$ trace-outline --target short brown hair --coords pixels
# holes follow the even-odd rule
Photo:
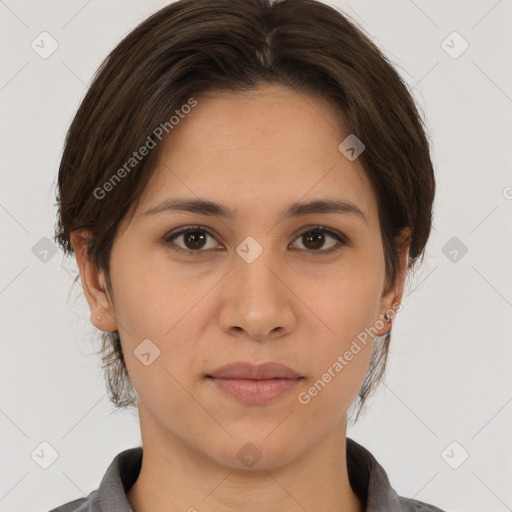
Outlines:
[[[211,90],[246,91],[263,84],[281,84],[301,93],[322,96],[341,108],[345,116],[339,122],[366,145],[359,158],[376,193],[388,285],[395,283],[400,267],[400,249],[397,236],[403,227],[411,229],[408,271],[422,258],[431,228],[435,181],[425,127],[409,90],[392,65],[356,24],[333,8],[314,0],[180,0],[165,7],[149,17],[125,37],[102,63],[68,131],[59,171],[57,197],[58,215],[55,238],[67,256],[74,253],[69,234],[85,228],[90,233],[88,256],[97,268],[104,271],[109,292],[113,298],[109,269],[111,249],[120,221],[138,201],[155,168],[159,150],[154,131],[192,97]],[[102,361],[111,402],[118,408],[135,406],[137,398],[126,370],[118,331],[102,334]],[[380,382],[385,368],[390,340],[390,333],[376,344],[368,372],[359,393],[359,415],[366,400]],[[157,145],[109,191],[108,202],[99,200],[96,191],[149,140]]]

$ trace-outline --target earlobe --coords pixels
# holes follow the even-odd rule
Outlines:
[[[88,252],[88,242],[90,239],[90,232],[83,230],[71,233],[70,239],[74,249],[83,290],[90,308],[90,318],[92,323],[100,330],[107,332],[111,332],[117,330],[117,325],[113,313],[111,302],[105,289],[105,281],[103,271],[97,269],[89,257]]]

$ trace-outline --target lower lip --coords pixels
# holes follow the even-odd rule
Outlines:
[[[220,389],[240,401],[251,405],[264,404],[281,396],[293,389],[299,382],[300,378],[293,379],[281,378],[255,380],[257,379],[234,379],[210,378]]]

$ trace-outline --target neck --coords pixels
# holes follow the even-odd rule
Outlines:
[[[346,421],[341,423],[322,441],[286,464],[263,470],[239,470],[220,465],[203,453],[198,453],[165,431],[147,423],[141,414],[141,426],[143,450],[142,466],[137,481],[127,493],[127,498],[134,512],[167,512],[171,510],[193,512],[221,512],[241,509],[247,512],[309,511],[318,510],[325,512],[363,512],[362,503],[352,489],[348,477],[346,459]]]

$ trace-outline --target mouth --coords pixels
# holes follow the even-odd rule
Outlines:
[[[282,364],[274,362],[257,365],[245,362],[238,362],[221,367],[206,375],[207,379],[214,383],[219,390],[240,402],[251,405],[265,404],[291,391],[304,377],[297,372]]]

